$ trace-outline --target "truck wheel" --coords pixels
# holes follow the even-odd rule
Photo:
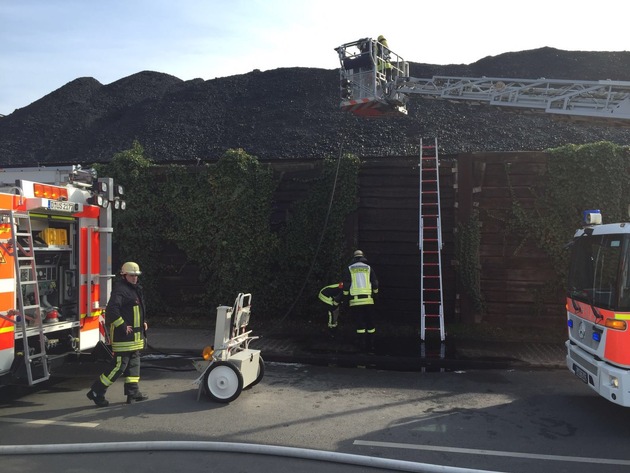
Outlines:
[[[228,403],[236,399],[240,394],[243,388],[243,377],[239,370],[231,363],[224,361],[219,361],[212,364],[205,374],[204,381],[207,394],[212,400],[223,403]]]

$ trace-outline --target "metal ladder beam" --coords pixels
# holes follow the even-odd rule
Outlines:
[[[419,207],[420,211],[419,228],[419,246],[421,258],[421,285],[420,289],[421,299],[421,340],[426,340],[427,331],[434,331],[439,332],[441,342],[445,340],[443,305],[441,251],[443,245],[442,238],[439,181],[439,161],[437,139],[436,137],[432,145],[425,145],[422,139],[420,140],[419,187]]]
[[[27,377],[30,386],[50,379],[50,375],[41,307],[33,240],[31,221],[28,213],[12,211],[5,211],[0,214],[10,219],[11,227],[10,241],[14,257],[18,321],[19,327],[22,333],[23,355]],[[28,303],[26,292],[32,292],[32,303]],[[31,347],[28,333],[38,346]]]
[[[546,113],[574,117],[626,120],[630,118],[630,82],[605,80],[593,81],[574,81],[570,80],[495,78],[483,77],[477,78],[442,76],[435,76],[430,79],[410,78],[399,78],[395,88],[398,93],[429,98],[439,98],[454,101],[466,101],[501,106],[539,110]]]

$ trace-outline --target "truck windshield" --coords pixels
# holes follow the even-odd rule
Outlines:
[[[574,243],[572,251],[568,280],[568,296],[574,299],[591,304],[598,308],[622,311],[630,311],[630,270],[628,250],[628,235],[609,234],[607,235],[585,235],[577,238]]]

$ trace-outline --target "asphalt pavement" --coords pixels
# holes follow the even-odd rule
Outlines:
[[[377,338],[374,353],[367,353],[355,346],[354,341],[342,335],[332,336],[327,333],[303,334],[280,333],[260,336],[250,342],[249,348],[260,350],[264,361],[369,368],[409,371],[436,370],[491,369],[566,369],[566,350],[562,342],[510,342],[448,338],[442,343],[439,339],[422,342],[419,336]],[[211,329],[156,327],[149,331],[147,353],[201,355],[203,348],[214,344],[214,333]],[[250,336],[257,337],[253,331]]]

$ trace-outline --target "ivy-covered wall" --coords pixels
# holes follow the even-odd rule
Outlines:
[[[627,210],[630,199],[629,148],[605,141],[580,146],[570,145],[541,152],[474,154],[458,156],[460,180],[469,180],[460,186],[457,258],[461,293],[465,301],[464,322],[485,321],[492,324],[529,325],[564,324],[564,289],[569,254],[565,247],[581,224],[582,212],[588,209],[601,209],[605,222],[628,220]]]
[[[306,163],[267,164],[241,150],[229,150],[218,162],[193,166],[155,165],[137,142],[130,150],[117,154],[109,164],[98,169],[100,176],[110,176],[126,187],[127,211],[114,213],[114,267],[129,259],[140,263],[152,315],[186,320],[191,317],[213,319],[218,305],[231,304],[237,292],[252,292],[257,319],[303,321],[322,318],[322,309],[315,297],[320,288],[338,280],[355,247],[365,251],[381,279],[380,315],[385,323],[418,327],[420,313],[418,231],[417,157],[362,158],[350,155],[332,156]],[[445,320],[447,324],[484,322],[504,326],[564,324],[563,295],[568,253],[563,248],[580,224],[582,209],[601,208],[606,222],[625,219],[629,197],[628,148],[605,142],[579,146],[570,145],[542,152],[472,153],[442,158],[440,185],[442,212]]]
[[[304,197],[287,208],[283,224],[277,228],[271,229],[271,216],[275,210],[273,198],[279,180],[271,168],[242,150],[229,150],[215,163],[195,166],[157,165],[147,158],[141,145],[135,142],[131,149],[116,155],[109,164],[96,167],[99,175],[112,177],[125,188],[126,212],[114,212],[114,267],[128,260],[137,261],[143,272],[142,280],[152,316],[177,318],[206,317],[213,319],[218,305],[231,305],[238,292],[253,293],[257,318],[277,319],[281,315],[290,314],[294,318],[307,318],[319,308],[311,304],[299,304],[300,298],[317,293],[321,287],[337,280],[349,253],[344,233],[344,221],[356,208],[357,182],[359,160],[351,155],[324,158],[319,164],[319,171],[301,184],[308,189]],[[182,280],[189,282],[189,288],[182,284]]]

